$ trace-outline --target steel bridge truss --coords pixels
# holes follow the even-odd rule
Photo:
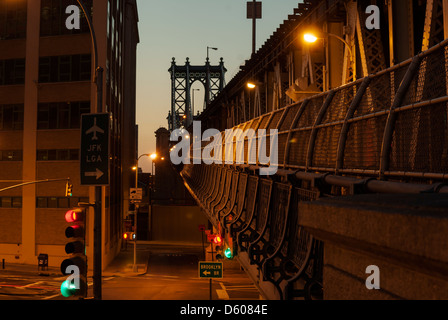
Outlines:
[[[194,116],[191,101],[191,88],[194,82],[198,81],[203,84],[205,90],[204,101],[206,107],[219,93],[225,85],[225,75],[226,71],[222,57],[219,65],[215,66],[210,65],[208,57],[204,66],[191,66],[188,57],[184,66],[177,66],[174,57],[169,71],[171,75],[172,86],[172,103],[171,110],[168,117],[169,127],[170,132],[183,126],[188,127],[192,122]]]
[[[267,299],[322,298],[323,258],[323,243],[316,239],[301,226],[298,205],[301,201],[313,201],[325,197],[367,193],[448,193],[448,65],[448,39],[408,60],[335,89],[310,97],[281,109],[270,112],[234,127],[235,135],[217,150],[214,164],[183,164],[181,174],[188,189],[214,226],[224,237],[239,261]],[[250,140],[245,134],[246,130],[278,129],[278,163],[269,163],[278,166],[277,174],[272,176],[259,176],[263,163],[249,161],[248,153]],[[224,164],[228,150],[232,150],[234,164]],[[208,146],[203,142],[198,153],[191,150],[192,160]],[[243,157],[238,157],[237,150],[244,150]],[[242,164],[236,164],[237,159],[243,159]],[[243,144],[244,148],[238,149],[237,144]]]

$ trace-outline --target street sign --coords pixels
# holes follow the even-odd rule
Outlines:
[[[262,2],[260,1],[256,1],[255,4],[255,19],[261,19],[262,17]],[[247,2],[247,19],[253,19],[254,17],[254,1],[250,1],[252,2]]]
[[[199,262],[199,277],[202,278],[210,278],[208,279],[217,278],[223,278],[223,266],[222,262]]]
[[[104,186],[109,185],[109,131],[110,115],[107,113],[103,113],[99,114],[82,114],[81,136],[80,165],[81,185],[86,186]]]
[[[143,196],[143,189],[141,188],[130,188],[130,200],[142,200]]]

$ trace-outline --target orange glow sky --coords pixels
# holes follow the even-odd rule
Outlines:
[[[252,20],[246,19],[246,0],[137,0],[139,13],[140,43],[138,47],[137,86],[137,123],[139,127],[139,154],[155,152],[155,132],[158,128],[169,126],[166,119],[171,106],[171,88],[170,75],[168,71],[171,65],[172,57],[176,58],[177,65],[184,65],[188,56],[192,65],[204,65],[207,54],[207,47],[217,47],[219,51],[209,50],[210,61],[211,65],[217,65],[222,56],[227,69],[226,82],[227,84],[239,70],[240,66],[250,57],[252,49]],[[263,0],[263,20],[257,20],[257,50],[265,42],[302,1],[294,0]],[[203,106],[204,93],[199,83],[195,83],[192,88],[201,89],[195,93],[195,110],[202,110]],[[139,161],[144,172],[151,172],[151,159],[144,157]]]

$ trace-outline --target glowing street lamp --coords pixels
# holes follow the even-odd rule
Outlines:
[[[353,62],[353,54],[352,49],[349,43],[341,37],[331,33],[325,32],[324,35],[333,37],[344,43],[347,47],[349,51],[350,55],[350,57],[352,60]],[[314,43],[319,39],[325,39],[323,38],[319,38],[315,35],[312,33],[305,33],[303,37],[304,41],[308,43]]]
[[[307,43],[314,43],[319,39],[328,39],[326,38],[331,37],[335,38],[344,43],[349,52],[350,59],[350,63],[353,67],[353,77],[355,81],[356,79],[356,67],[354,54],[350,44],[345,40],[341,37],[337,35],[331,33],[325,32],[322,34],[326,37],[325,38],[321,38],[317,37],[314,33],[308,32],[303,35],[303,40]],[[327,89],[329,88],[325,88],[325,92]]]
[[[248,81],[247,86],[249,89],[253,89],[256,88],[256,84],[252,83],[253,82],[249,82]]]
[[[313,43],[317,41],[319,39],[316,36],[310,33],[306,33],[305,32],[304,37],[305,42],[309,43]]]
[[[152,153],[154,154],[143,154],[139,156],[136,162],[136,166],[132,168],[135,172],[135,187],[137,190],[138,186],[138,164],[141,157],[147,156],[151,158],[153,160],[157,158],[157,153]],[[133,271],[137,273],[138,268],[136,262],[136,253],[137,239],[135,234],[134,249],[134,258]],[[137,234],[137,224],[138,208],[138,204],[136,204],[135,207],[134,228],[134,233]]]

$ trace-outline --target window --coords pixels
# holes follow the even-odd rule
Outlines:
[[[24,112],[24,105],[0,105],[0,130],[23,130]]]
[[[86,33],[90,32],[87,21],[80,7],[80,30],[75,30],[77,29],[70,30],[66,28],[66,20],[68,16],[65,11],[69,5],[75,5],[79,6],[76,0],[41,0],[41,23],[40,32],[41,36],[51,36],[71,34]],[[84,4],[88,11],[93,12],[93,0],[83,0]]]
[[[50,208],[58,208],[58,198],[56,197],[50,197],[48,198],[47,199],[47,207]]]
[[[1,150],[0,151],[0,161],[22,161],[23,159],[23,154],[22,150],[9,151]]]
[[[12,207],[15,208],[22,208],[22,197],[13,197],[12,200]]]
[[[0,60],[0,85],[15,85],[24,84],[25,78],[25,59],[11,59],[9,60]]]
[[[38,105],[38,123],[37,125],[39,130],[50,129],[79,129],[81,122],[81,115],[90,113],[90,102],[62,102],[58,103],[42,103]]]
[[[42,57],[39,60],[39,83],[58,82],[87,81],[91,80],[91,54],[85,54],[83,55],[62,56]]]
[[[77,206],[79,202],[84,202],[88,203],[90,198],[86,197],[69,197],[71,198],[65,197],[37,197],[36,200],[36,207],[39,208],[61,208],[65,209],[72,208]]]
[[[4,208],[11,208],[12,206],[12,198],[10,197],[1,197],[0,200],[1,200],[0,204],[1,202],[1,207]]]
[[[79,149],[67,149],[65,150],[38,150],[37,153],[37,161],[75,161],[79,160]]]
[[[0,40],[17,39],[26,37],[27,17],[27,0],[16,0],[14,1],[0,1]]]
[[[0,197],[0,208],[22,208],[22,197]]]
[[[69,205],[69,198],[58,198],[58,208],[67,208],[71,207]]]
[[[47,206],[47,198],[42,197],[38,197],[36,200],[36,207],[39,208],[46,208]]]

